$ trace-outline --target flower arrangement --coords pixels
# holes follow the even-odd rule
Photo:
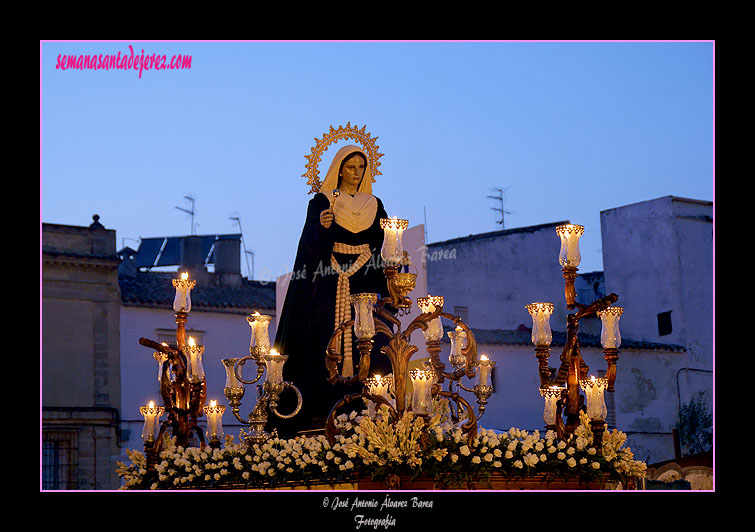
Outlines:
[[[644,477],[646,465],[633,459],[632,451],[625,445],[626,435],[618,431],[604,431],[601,451],[595,449],[587,415],[581,414],[581,424],[568,441],[558,440],[554,432],[548,430],[543,437],[538,431],[529,432],[514,428],[505,433],[481,428],[471,441],[449,419],[448,406],[441,401],[436,403],[433,415],[428,419],[406,412],[399,421],[391,420],[388,408],[383,405],[373,420],[365,412],[344,414],[337,418],[337,426],[341,432],[334,445],[330,445],[325,436],[299,437],[292,439],[273,438],[260,445],[235,444],[229,434],[222,449],[176,447],[174,440],[166,441],[154,472],[147,472],[145,455],[138,451],[127,451],[131,464],[119,462],[117,472],[125,482],[121,489],[234,488],[273,487],[290,483],[319,482],[332,484],[361,478],[384,479],[389,475],[424,476],[440,481],[451,487],[470,481],[484,480],[497,472],[510,478],[524,478],[540,474],[555,478],[590,480],[600,478],[617,481],[627,477]]]

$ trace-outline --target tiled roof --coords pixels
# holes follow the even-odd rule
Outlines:
[[[488,329],[480,329],[471,327],[477,344],[482,345],[532,345],[531,338],[531,330],[524,328],[516,330]],[[640,341],[622,338],[620,349],[647,350],[654,350],[680,352],[687,351],[684,347],[679,345]],[[602,349],[599,335],[579,333],[579,343],[581,347]],[[552,331],[552,346],[564,346],[566,341],[566,332]],[[446,333],[451,327],[444,326]],[[444,334],[444,341],[449,341]]]
[[[201,308],[212,309],[276,309],[275,282],[251,281],[241,277],[241,283],[237,285],[214,282],[198,284],[191,292],[191,303],[193,309]],[[175,291],[171,281],[177,274],[169,272],[138,272],[135,277],[121,276],[119,280],[122,304],[126,305],[162,308],[172,307]]]

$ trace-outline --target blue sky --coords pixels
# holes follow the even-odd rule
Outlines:
[[[139,238],[186,235],[192,231],[185,196],[194,197],[196,234],[238,233],[233,217],[240,218],[246,246],[254,255],[254,278],[271,280],[291,268],[309,196],[305,177],[305,155],[331,125],[366,125],[384,155],[374,193],[383,200],[389,215],[409,219],[411,226],[425,222],[430,243],[500,229],[490,196],[496,187],[505,189],[506,229],[568,220],[587,226],[582,241],[582,272],[601,270],[600,211],[668,195],[713,201],[714,167],[714,44],[707,42],[42,42],[40,55],[41,143],[41,222],[86,226],[96,212],[105,227],[116,230],[117,246],[137,247]],[[129,44],[137,55],[191,55],[191,69],[173,70],[98,70],[56,69],[59,55],[129,54]],[[319,168],[324,176],[329,161],[326,153]]]

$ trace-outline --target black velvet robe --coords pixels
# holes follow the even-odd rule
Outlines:
[[[298,247],[292,275],[277,328],[274,347],[288,358],[283,370],[284,380],[291,382],[301,391],[303,402],[302,410],[290,420],[282,420],[273,414],[269,419],[268,429],[277,428],[281,437],[294,437],[298,431],[323,428],[327,417],[333,407],[343,396],[361,390],[361,385],[330,384],[326,381],[328,374],[325,363],[326,348],[335,328],[335,301],[338,276],[331,270],[331,253],[335,242],[351,245],[368,244],[372,253],[372,258],[349,278],[351,294],[366,292],[377,292],[379,297],[386,297],[388,292],[380,254],[383,242],[384,232],[380,225],[380,219],[388,216],[379,197],[375,219],[369,228],[358,233],[353,233],[334,222],[327,229],[320,224],[319,218],[322,211],[329,208],[329,199],[319,192],[310,200],[305,223]],[[380,334],[374,338],[375,343],[371,354],[370,375],[377,373],[384,375],[393,372],[386,356],[379,352],[379,348],[387,343],[387,338]],[[286,415],[294,409],[295,394],[290,390],[284,390],[278,411]],[[335,253],[335,257],[343,267],[356,260],[357,255]],[[358,371],[359,352],[354,341],[352,352],[355,375]]]

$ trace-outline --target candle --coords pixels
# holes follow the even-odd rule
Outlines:
[[[259,354],[263,354],[269,351],[270,343],[268,328],[271,317],[269,316],[259,314],[259,312],[255,312],[247,317],[247,320],[252,330],[250,342],[250,352],[256,348]]]
[[[597,313],[600,318],[602,323],[601,340],[602,346],[606,349],[612,348],[617,350],[621,343],[621,339],[619,327],[619,320],[623,312],[623,307],[610,307]]]
[[[288,357],[280,354],[273,348],[264,358],[267,370],[266,381],[271,384],[279,384],[283,382],[283,377],[282,372],[283,366]]]
[[[589,379],[584,379],[579,382],[581,388],[585,393],[586,399],[587,413],[591,420],[604,420],[607,414],[607,409],[604,398],[604,392],[607,387],[608,383],[606,378],[596,378],[592,375]]]
[[[544,398],[545,402],[543,418],[547,427],[555,426],[557,409],[557,402],[561,397],[564,388],[556,386],[540,387],[540,395]]]
[[[378,374],[376,374],[371,378],[366,380],[365,383],[367,386],[370,394],[380,396],[384,398],[392,404],[393,404],[389,391],[392,384],[392,375],[382,377]],[[368,414],[370,418],[374,418],[376,413],[376,406],[374,402],[368,400],[367,404],[368,408]]]
[[[174,312],[189,312],[191,309],[191,299],[190,294],[191,290],[195,285],[197,281],[188,279],[188,272],[183,272],[179,279],[173,279],[172,283],[176,290],[173,305]]]
[[[210,440],[217,440],[223,437],[222,417],[225,410],[225,406],[217,404],[215,400],[211,400],[210,405],[205,406],[203,409],[207,417],[207,427],[206,434]]]
[[[462,354],[462,350],[465,346],[466,342],[466,332],[459,326],[457,326],[454,331],[449,331],[448,335],[451,345],[449,356],[449,363],[456,368],[466,365],[466,356]]]
[[[556,231],[561,240],[561,247],[559,255],[559,262],[562,267],[578,267],[581,261],[581,257],[579,247],[579,238],[584,232],[584,226],[571,224],[556,226]]]
[[[410,377],[412,381],[413,390],[412,399],[412,413],[420,415],[428,415],[432,413],[432,397],[431,393],[434,376],[433,372],[425,370],[411,370]]]
[[[204,371],[202,363],[202,358],[205,347],[202,345],[197,345],[193,337],[189,337],[188,345],[184,347],[184,353],[188,355],[189,366],[188,370],[188,374],[190,382],[201,382],[204,378]]]
[[[485,355],[483,353],[480,358],[478,365],[478,369],[477,384],[482,387],[487,387],[491,386],[491,376],[494,365],[495,367],[495,362],[491,360]]]
[[[408,220],[394,218],[384,218],[380,220],[381,227],[384,231],[384,236],[383,245],[381,251],[381,256],[384,262],[389,266],[394,267],[400,265],[403,259],[403,249],[402,238],[403,232],[408,226]]]
[[[150,401],[148,406],[144,406],[140,407],[140,412],[144,417],[145,421],[143,426],[142,437],[145,443],[153,442],[157,436],[158,419],[161,417],[164,412],[164,406],[155,407],[154,401]]]
[[[533,325],[531,337],[532,341],[535,346],[550,346],[552,339],[552,333],[550,325],[550,319],[555,306],[551,303],[541,303],[537,302],[529,304],[525,307],[531,315],[533,321]]]
[[[163,368],[164,363],[168,360],[167,354],[158,351],[153,354],[154,358],[158,364],[158,371],[157,378],[158,382],[162,382]],[[163,345],[166,345],[163,341]]]
[[[354,311],[354,323],[353,328],[355,336],[360,339],[367,339],[372,338],[375,334],[375,325],[373,315],[374,306],[377,301],[377,293],[361,293],[350,296]]]
[[[430,314],[434,313],[439,306],[442,310],[444,299],[442,296],[432,296],[428,294],[426,298],[418,298],[417,302],[420,309],[423,313]],[[427,329],[422,332],[427,341],[438,341],[442,338],[443,332],[442,322],[439,316],[427,323]]]

